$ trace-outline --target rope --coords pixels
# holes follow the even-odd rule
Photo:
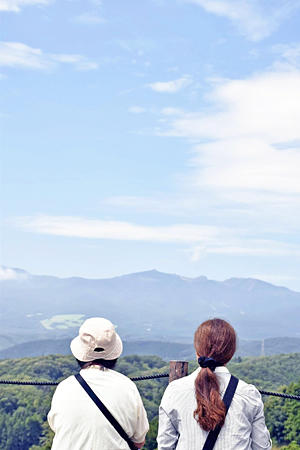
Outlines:
[[[25,381],[7,380],[0,380],[0,384],[9,385],[9,384],[14,385],[23,385],[42,386],[55,386],[59,384],[59,382],[46,382],[48,381],[42,382],[33,380],[31,381]]]
[[[45,382],[34,380],[28,381],[8,380],[0,380],[0,384],[9,385],[9,384],[14,385],[22,385],[43,386],[55,386],[59,384],[59,382],[55,382],[45,381]],[[169,377],[169,373],[166,373],[162,374],[158,374],[146,376],[135,377],[129,378],[133,381],[141,381],[145,380],[156,379],[164,377]]]
[[[145,380],[154,379],[165,377],[169,377],[169,373],[166,373],[162,374],[153,375],[145,376],[144,376],[129,378],[133,381],[141,381]]]
[[[258,391],[263,395],[267,395],[279,397],[284,398],[295,400],[296,400],[300,401],[300,396],[295,395],[291,395],[287,394],[274,392],[264,391]]]
[[[4,380],[0,380],[0,384],[9,385],[9,384],[14,385],[21,385],[44,386],[55,386],[59,384],[58,382],[43,381],[38,381],[34,380],[30,381],[5,380]],[[273,396],[282,398],[295,400],[300,401],[300,396],[295,395],[291,395],[283,393],[272,392],[260,390],[259,392],[263,395]],[[169,373],[164,373],[162,374],[158,374],[146,376],[135,377],[129,378],[133,381],[141,381],[162,378],[169,377]]]

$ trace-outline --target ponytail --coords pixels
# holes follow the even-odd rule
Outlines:
[[[217,425],[221,426],[224,424],[226,411],[225,406],[219,394],[219,384],[215,374],[210,368],[202,368],[199,373],[195,381],[195,392],[197,404],[197,408],[194,412],[194,417],[197,421],[203,430],[208,431],[213,430]]]
[[[236,335],[234,330],[230,324],[223,320],[219,319],[212,319],[201,324],[195,332],[194,340],[194,344],[196,352],[199,357],[199,362],[201,369],[195,381],[195,394],[197,406],[194,412],[194,417],[204,431],[214,430],[216,426],[222,427],[225,420],[226,410],[225,405],[220,395],[220,386],[216,375],[214,372],[215,367],[227,364],[234,354],[236,347]]]

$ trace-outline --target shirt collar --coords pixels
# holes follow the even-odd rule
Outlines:
[[[219,374],[230,374],[229,370],[224,366],[219,366],[221,367],[216,367],[215,371],[214,372],[214,373]],[[201,367],[200,367],[196,369],[194,373],[195,373],[196,377],[197,375],[201,369]]]
[[[226,368],[228,367],[222,366],[218,367],[216,367],[215,372],[216,373],[225,373],[229,374],[230,373],[228,369]]]

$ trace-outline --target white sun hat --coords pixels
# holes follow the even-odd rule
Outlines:
[[[112,360],[117,358],[121,355],[123,348],[122,340],[116,332],[115,327],[110,321],[104,318],[96,317],[87,319],[82,325],[79,330],[79,335],[72,340],[70,347],[73,355],[80,361],[87,362],[99,359]]]

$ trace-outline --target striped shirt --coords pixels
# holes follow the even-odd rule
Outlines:
[[[163,396],[159,410],[158,450],[198,450],[202,448],[209,433],[204,431],[193,417],[193,413],[196,408],[196,403],[194,383],[200,368],[190,375],[172,382],[167,388]],[[239,380],[239,382],[225,421],[213,450],[266,450],[272,448],[270,436],[265,424],[264,408],[260,393],[254,386]],[[223,397],[230,379],[230,373],[226,367],[217,367],[215,371],[220,385],[220,392]]]

